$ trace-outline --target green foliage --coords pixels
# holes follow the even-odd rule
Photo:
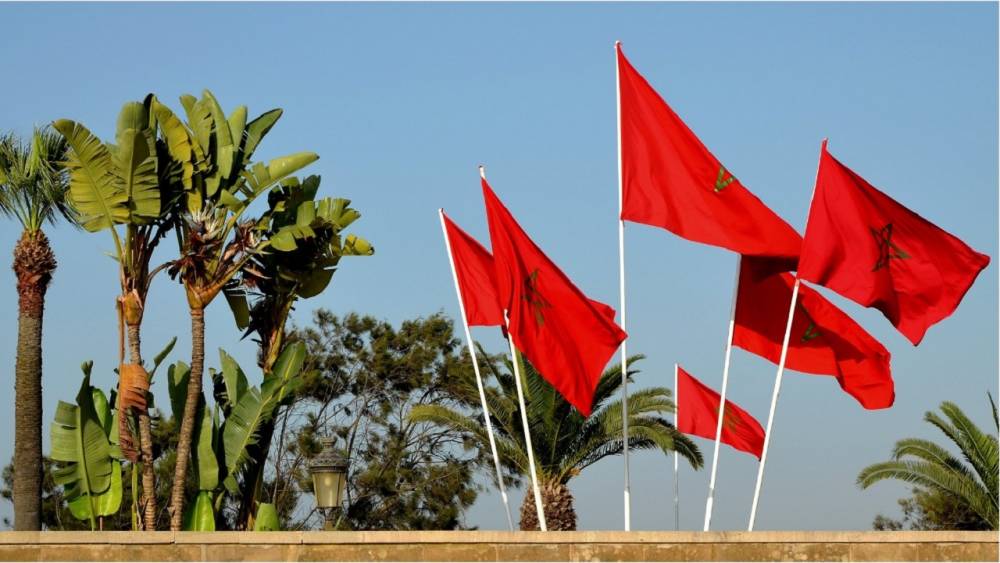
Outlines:
[[[556,392],[528,362],[522,362],[527,412],[536,462],[540,480],[564,484],[587,467],[608,456],[621,454],[623,450],[622,402],[616,398],[622,382],[620,366],[613,367],[602,374],[595,392],[592,415],[586,419]],[[493,379],[484,383],[500,461],[510,473],[513,482],[528,475],[528,461],[511,362],[504,360],[505,370],[499,368],[499,362],[480,349],[481,365],[485,377]],[[695,468],[702,467],[702,455],[693,442],[674,428],[662,415],[674,411],[670,389],[655,387],[633,391],[628,398],[629,426],[629,446],[630,450],[657,449],[667,454],[676,450]],[[488,437],[480,409],[470,416],[443,405],[430,404],[415,407],[410,411],[409,420],[435,424],[474,436],[484,461],[490,457]],[[467,376],[455,388],[455,399],[470,410],[481,405],[474,376]],[[633,366],[643,356],[633,356],[628,365]],[[629,371],[630,381],[638,371]]]
[[[54,220],[61,215],[71,222],[75,222],[75,217],[66,202],[67,182],[68,178],[63,163],[66,157],[67,145],[62,137],[48,129],[34,129],[30,142],[21,141],[13,134],[0,135],[0,213],[15,218],[26,231],[33,232],[40,230],[43,224]]]
[[[323,525],[314,511],[301,518],[294,510],[299,490],[308,494],[313,489],[306,464],[320,451],[319,436],[336,435],[344,457],[350,460],[343,513],[338,529],[390,530],[451,529],[464,528],[464,513],[477,498],[476,474],[480,467],[468,433],[408,421],[406,414],[417,404],[443,403],[463,412],[465,408],[454,401],[451,387],[472,374],[472,368],[454,335],[452,322],[441,314],[410,320],[397,325],[352,313],[341,318],[321,309],[315,313],[312,326],[290,336],[290,340],[304,342],[307,348],[303,384],[276,421],[274,469],[262,488],[262,500],[275,504],[283,530]]]
[[[122,497],[121,463],[112,457],[113,449],[108,437],[111,417],[107,400],[98,401],[101,409],[100,415],[94,400],[95,396],[103,397],[103,393],[98,394],[90,384],[91,362],[83,364],[84,376],[75,405],[59,401],[51,429],[52,459],[60,464],[53,474],[54,482],[65,487],[65,498],[74,517],[91,522],[92,529],[96,527],[96,517],[112,515],[119,509]]]
[[[957,405],[944,401],[940,407],[945,419],[935,412],[927,412],[923,418],[945,434],[961,453],[964,462],[936,443],[923,439],[909,438],[898,441],[892,451],[892,460],[871,465],[862,470],[858,477],[858,485],[864,489],[880,481],[890,479],[901,480],[918,486],[925,496],[918,496],[916,500],[918,508],[925,512],[933,511],[931,502],[939,495],[944,495],[974,514],[991,529],[998,529],[998,479],[1000,472],[998,461],[998,439],[996,435],[986,434],[973,423]],[[997,425],[997,408],[990,395],[991,412],[995,428]]]
[[[880,530],[990,530],[990,525],[955,496],[935,489],[926,489],[914,487],[912,496],[898,500],[903,516],[901,520],[894,520],[882,515],[877,515],[873,522],[873,529]]]
[[[255,524],[254,531],[280,531],[279,517],[275,505],[270,503],[261,503],[258,510],[255,520]]]

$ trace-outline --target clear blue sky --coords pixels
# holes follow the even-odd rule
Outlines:
[[[487,4],[410,5],[106,4],[81,6],[0,4],[1,129],[27,134],[32,126],[65,116],[84,122],[102,137],[110,137],[120,104],[152,91],[175,105],[179,94],[211,88],[226,108],[245,102],[253,115],[279,105],[286,113],[259,152],[262,157],[314,149],[325,194],[349,197],[364,215],[355,228],[377,245],[375,258],[345,261],[329,291],[300,307],[296,318],[304,321],[315,307],[369,313],[395,322],[439,311],[458,313],[436,214],[441,205],[468,231],[487,241],[475,165],[485,162],[493,186],[532,236],[591,297],[617,304],[615,103],[613,41],[622,39],[627,55],[719,158],[753,191],[798,229],[803,230],[821,138],[828,137],[834,154],[883,190],[997,260],[997,8],[995,4]],[[886,458],[894,441],[905,436],[940,437],[920,417],[944,400],[955,401],[988,429],[987,391],[997,392],[997,263],[984,272],[955,315],[931,329],[919,348],[914,348],[877,313],[834,298],[892,351],[897,400],[891,411],[866,412],[828,377],[786,374],[758,520],[758,529],[867,529],[876,513],[898,514],[895,500],[907,491],[903,485],[883,484],[863,493],[853,483],[861,467]],[[675,360],[714,387],[719,387],[735,256],[649,227],[627,225],[630,351],[647,353],[637,385],[670,385]],[[100,385],[111,386],[116,339],[113,303],[117,285],[108,234],[90,235],[59,227],[49,231],[59,262],[45,317],[45,421],[51,418],[57,399],[71,400],[79,384],[79,362],[92,357]],[[634,529],[673,529],[671,459],[643,452],[632,458]],[[621,528],[621,457],[594,466],[572,482],[581,529]],[[174,359],[189,356],[188,316],[180,288],[163,276],[154,286],[143,332],[147,358],[173,335],[180,337]],[[748,515],[757,460],[723,447],[714,528],[744,529]],[[0,403],[0,461],[11,457],[16,300],[13,275],[6,269],[0,303],[0,355],[10,395]],[[774,375],[773,365],[736,350],[730,397],[765,421]],[[208,350],[224,347],[252,366],[253,343],[239,341],[226,306],[217,302],[208,312]],[[700,529],[709,472],[681,468],[682,529]],[[468,522],[490,530],[505,526],[497,496],[486,492],[469,513]],[[12,249],[19,230],[8,220],[0,221],[0,249]],[[477,333],[498,353],[502,344],[491,331]],[[708,455],[712,443],[697,439]]]

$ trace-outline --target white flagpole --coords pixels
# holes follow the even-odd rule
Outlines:
[[[723,426],[730,364],[735,321],[735,312],[737,301],[742,255],[737,255],[735,279],[731,303],[731,310],[725,352],[723,378],[720,395],[720,402],[718,410],[718,417],[713,457],[703,530],[709,532],[713,507],[721,437]]]
[[[762,455],[759,467],[748,527],[748,531],[753,531],[755,522],[767,452],[770,442],[774,413],[781,383],[794,314],[794,309],[800,285],[800,281],[796,275],[787,322],[775,383],[763,447]],[[819,164],[818,164],[813,190],[811,195],[809,209],[811,209],[819,173]],[[824,138],[821,143],[821,151],[820,160],[829,140]]]
[[[800,280],[796,278],[793,289],[783,341],[782,349],[777,370],[765,435],[761,460],[759,465],[748,529],[748,531],[753,531],[769,444],[771,437],[772,428],[776,405],[780,389],[794,316],[794,312],[800,285]]]
[[[619,75],[617,51],[620,41],[615,41],[616,79],[617,136],[618,154],[619,208],[618,232],[619,236],[619,264],[621,327],[626,331],[625,274],[624,251],[624,221],[620,218],[623,207],[622,145],[621,119],[620,73]],[[628,427],[627,356],[627,336],[621,345],[622,409],[623,434],[624,482],[624,530],[629,531],[631,527],[630,518],[630,485]]]
[[[674,494],[675,516],[675,530],[679,530],[679,454],[675,445],[674,464]],[[675,429],[677,429],[679,405],[678,394],[678,364],[675,362],[674,373],[674,396],[675,410],[674,423]]]
[[[504,313],[507,326],[507,334],[514,372],[514,376],[521,416],[529,464],[536,510],[541,531],[548,531],[544,515],[542,500],[537,476],[525,402],[522,387],[520,369],[517,354],[509,328],[509,320],[506,309]]]
[[[444,220],[443,209],[439,209],[439,215],[452,274],[469,352],[473,365],[480,399],[491,450],[495,467],[497,483],[505,510],[509,529],[513,531],[514,527],[508,499],[503,479],[491,421],[488,410],[487,401],[474,346],[458,281],[457,272],[451,247]]]

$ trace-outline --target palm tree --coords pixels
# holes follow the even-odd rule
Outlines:
[[[958,406],[950,402],[943,402],[939,408],[947,420],[932,412],[925,413],[924,419],[942,431],[959,449],[965,462],[954,456],[944,448],[931,441],[917,438],[908,438],[898,441],[894,447],[891,460],[867,466],[858,476],[858,484],[863,490],[881,480],[894,479],[905,481],[950,496],[979,516],[990,529],[996,530],[998,525],[998,439],[996,435],[986,434],[973,423]],[[995,427],[999,428],[996,403],[989,397]]]
[[[548,384],[530,364],[522,361],[526,405],[546,521],[549,530],[576,530],[576,515],[568,482],[589,466],[606,457],[623,453],[621,399],[612,401],[622,382],[620,365],[604,372],[599,380],[594,397],[592,416],[585,418]],[[678,451],[695,468],[702,467],[703,460],[697,446],[660,415],[674,411],[670,389],[654,386],[631,393],[628,398],[629,449],[659,449],[664,452]],[[512,485],[528,474],[528,462],[511,362],[505,361],[506,371],[501,371],[494,360],[480,360],[499,387],[486,385],[487,400],[496,436],[497,452],[506,470],[510,472]],[[428,422],[448,427],[474,437],[481,451],[488,451],[488,437],[481,419],[440,405],[419,405],[408,415],[413,422]],[[527,494],[521,507],[520,527],[523,531],[539,529],[532,496]],[[475,382],[471,378],[460,386],[459,399],[473,410],[479,403]],[[638,355],[630,359],[630,365],[643,358]],[[490,358],[480,349],[480,358]],[[630,380],[638,371],[629,371]]]
[[[15,374],[15,438],[13,500],[15,516],[15,530],[39,530],[42,493],[42,327],[45,294],[57,265],[54,253],[42,228],[46,222],[54,222],[60,215],[73,223],[73,215],[66,205],[67,176],[62,164],[66,151],[66,144],[62,137],[46,129],[35,129],[29,144],[11,135],[0,136],[0,212],[17,220],[24,230],[14,249],[13,268],[16,276],[19,304],[18,333]]]

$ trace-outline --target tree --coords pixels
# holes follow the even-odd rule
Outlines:
[[[278,357],[286,348],[286,325],[288,317],[297,301],[318,295],[327,288],[342,256],[371,256],[375,249],[366,240],[344,232],[361,214],[350,206],[350,201],[342,198],[315,198],[320,184],[320,176],[310,176],[301,182],[293,178],[272,189],[268,196],[270,222],[264,234],[271,246],[268,252],[255,255],[241,271],[238,288],[228,290],[225,295],[236,317],[238,328],[246,330],[246,335],[254,334],[259,345],[259,365],[265,374],[272,370]],[[270,449],[274,430],[274,418],[270,418],[262,425],[259,442],[251,446],[241,491],[240,519],[246,529],[253,529],[258,500],[264,483],[264,469]]]
[[[349,461],[345,506],[337,524],[340,529],[388,530],[465,528],[464,513],[477,497],[476,473],[484,468],[470,434],[408,419],[407,415],[416,405],[441,404],[472,416],[456,398],[455,385],[472,377],[472,367],[453,331],[453,322],[440,314],[404,321],[398,325],[351,313],[340,318],[324,309],[315,312],[312,325],[289,335],[290,340],[302,340],[307,346],[306,375],[293,403],[282,411],[276,423],[276,445],[261,497],[277,506],[285,530],[316,526],[316,513],[309,502],[304,510],[295,501],[300,492],[311,493],[312,485],[307,468],[310,459],[320,451],[319,436],[336,436],[341,453]]]
[[[592,416],[585,418],[548,384],[530,364],[519,359],[523,366],[524,390],[527,412],[547,527],[551,530],[576,530],[576,520],[573,499],[567,483],[589,466],[606,457],[621,454],[623,450],[622,405],[620,399],[612,401],[622,382],[620,367],[609,368],[600,378],[594,397]],[[636,391],[628,396],[629,449],[658,449],[666,453],[676,450],[696,469],[704,462],[697,446],[660,415],[675,411],[667,388],[654,387]],[[512,364],[507,361],[503,372],[495,362],[484,362],[484,374],[491,375],[497,386],[486,384],[487,398],[500,460],[513,479],[520,480],[529,475],[527,451],[524,441]],[[408,420],[432,423],[473,437],[480,451],[489,452],[488,437],[479,411],[472,415],[458,411],[444,404],[425,404],[412,409]],[[455,400],[469,409],[479,404],[475,381],[467,374],[455,387]],[[532,494],[527,494],[521,507],[520,528],[524,530],[539,529]],[[630,366],[643,357],[636,356],[630,359]],[[638,371],[629,371],[630,380]]]
[[[15,518],[15,530],[39,530],[41,525],[42,480],[42,325],[45,295],[57,265],[56,258],[42,227],[61,216],[73,223],[72,214],[66,205],[67,176],[61,163],[65,158],[66,144],[61,137],[45,129],[35,129],[30,142],[24,142],[12,135],[0,136],[0,213],[19,221],[23,230],[14,250],[13,267],[17,281],[18,303],[18,330],[15,372],[15,440],[13,497]]]
[[[943,402],[939,407],[945,418],[934,412],[925,413],[924,420],[932,424],[948,437],[959,450],[965,462],[953,455],[943,447],[931,441],[917,438],[908,438],[898,441],[893,448],[891,460],[871,465],[860,471],[857,482],[862,489],[887,479],[901,480],[919,486],[913,501],[917,526],[931,524],[922,522],[924,517],[937,519],[939,513],[958,513],[958,518],[948,518],[958,523],[968,524],[971,529],[998,529],[998,481],[1000,470],[998,463],[998,439],[996,435],[986,434],[972,422],[958,406],[950,402]],[[989,395],[994,425],[1000,429],[996,404]],[[889,525],[886,518],[878,523]],[[904,515],[907,507],[904,503]]]
[[[895,520],[882,515],[877,515],[873,522],[873,529],[880,530],[989,530],[990,526],[977,514],[953,495],[944,493],[938,490],[915,487],[911,496],[898,501],[903,514],[902,520]]]
[[[143,496],[141,514],[144,529],[153,530],[157,511],[151,422],[147,406],[149,375],[144,369],[141,351],[141,325],[149,290],[153,279],[163,266],[150,269],[150,262],[158,243],[173,227],[175,215],[171,210],[177,195],[170,176],[176,176],[178,168],[166,165],[167,146],[156,138],[156,122],[150,113],[154,98],[151,93],[141,102],[127,102],[118,116],[115,143],[103,143],[83,125],[66,119],[55,121],[54,126],[66,139],[72,149],[69,153],[70,183],[70,203],[79,215],[84,229],[90,232],[110,231],[114,244],[114,258],[119,271],[121,293],[117,301],[119,329],[127,334],[129,362],[125,362],[124,347],[119,350],[119,377],[118,394],[122,405],[119,430],[123,456],[134,463],[139,461],[141,448]],[[130,428],[139,428],[140,441],[137,449]],[[119,234],[119,224],[125,227]]]
[[[204,372],[204,309],[225,289],[233,287],[233,280],[254,255],[265,250],[268,244],[261,239],[260,231],[267,223],[266,218],[245,220],[243,215],[257,197],[318,158],[315,153],[303,152],[275,159],[266,164],[251,160],[258,144],[280,117],[281,109],[272,110],[247,123],[247,108],[241,105],[227,117],[211,92],[204,90],[201,100],[186,94],[180,100],[188,118],[184,123],[166,106],[153,99],[152,108],[172,162],[179,168],[178,181],[182,195],[176,223],[180,256],[170,265],[169,274],[184,285],[190,313],[192,336],[191,374],[180,429],[170,505],[171,531],[178,531],[182,528],[188,469]]]

